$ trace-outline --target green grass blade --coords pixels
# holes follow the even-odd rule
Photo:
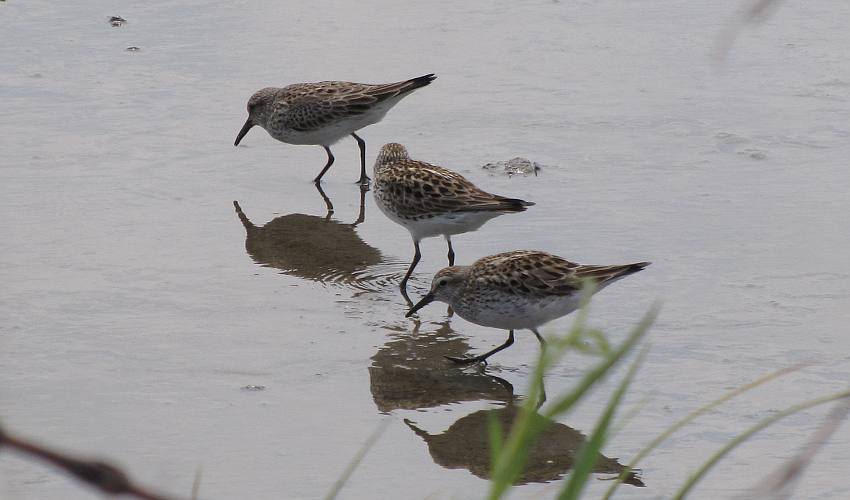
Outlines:
[[[573,470],[567,483],[558,496],[558,500],[578,500],[584,488],[602,449],[608,437],[609,429],[615,413],[645,356],[646,350],[644,349],[632,365],[624,378],[610,399],[592,434],[582,447],[574,460]]]
[[[620,418],[612,428],[611,435],[612,437],[620,432],[639,415],[642,410],[652,401],[652,395],[647,395],[637,402],[630,408],[626,412],[624,416]]]
[[[491,477],[491,488],[488,498],[494,500],[501,498],[519,476],[526,462],[528,451],[536,438],[549,422],[568,410],[619,361],[631,350],[647,331],[657,315],[658,307],[654,306],[633,330],[625,341],[606,358],[583,377],[577,386],[570,393],[554,402],[543,414],[545,418],[535,418],[536,400],[542,392],[542,379],[547,368],[559,360],[572,341],[571,337],[581,335],[583,316],[577,318],[577,325],[565,339],[553,342],[542,352],[533,377],[533,384],[523,410],[514,424],[494,465]]]
[[[512,424],[507,437],[499,448],[499,452],[492,461],[491,488],[488,498],[495,500],[502,497],[507,490],[521,473],[527,460],[528,451],[533,443],[536,433],[532,418],[536,413],[537,403],[543,390],[543,376],[548,362],[553,354],[551,349],[547,348],[541,352],[532,377],[532,384],[528,395],[516,419]]]
[[[571,408],[597,382],[636,345],[645,334],[657,316],[658,306],[653,306],[620,346],[612,351],[610,356],[599,363],[583,376],[578,385],[573,390],[557,400],[546,409],[545,416],[549,418],[556,418]]]
[[[850,416],[850,397],[836,404],[804,445],[789,459],[747,492],[747,498],[791,499],[793,493],[794,485],[804,474],[821,448],[829,442],[830,438]]]
[[[504,442],[504,430],[496,416],[493,412],[488,412],[488,437],[490,448],[490,455],[491,471],[495,466],[496,462],[501,452]]]
[[[198,500],[199,491],[202,477],[202,467],[199,465],[196,469],[195,476],[192,487],[191,494],[191,500]]]
[[[386,418],[380,422],[375,430],[367,439],[358,451],[354,458],[350,461],[346,468],[334,484],[331,490],[325,498],[325,500],[334,500],[342,488],[351,476],[356,468],[362,461],[368,452],[386,430],[392,419]]]
[[[781,419],[807,409],[844,398],[850,397],[850,390],[848,390],[807,401],[790,407],[770,417],[764,419],[737,436],[714,454],[695,472],[694,472],[674,496],[674,500],[681,500],[710,470],[717,462],[738,446],[755,434],[773,424]]]
[[[671,426],[652,440],[649,444],[639,451],[609,488],[602,500],[609,500],[622,482],[637,465],[644,458],[677,431],[700,416],[733,398],[755,388],[780,377],[795,372],[809,365],[807,364],[800,364],[790,367],[781,369],[766,375],[740,387],[731,390],[720,397],[698,408]]]
[[[588,312],[588,304],[593,291],[592,283],[583,289],[581,305],[569,333],[564,337],[551,339],[540,353],[531,378],[528,394],[519,416],[513,423],[509,432],[500,448],[500,452],[492,462],[491,477],[491,487],[488,498],[495,500],[502,497],[519,476],[527,460],[527,454],[536,434],[532,428],[532,415],[537,409],[544,393],[543,378],[549,368],[560,360],[575,341],[581,337]]]

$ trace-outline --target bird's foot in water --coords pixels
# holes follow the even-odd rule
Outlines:
[[[457,364],[466,366],[480,363],[484,366],[487,366],[486,358],[478,356],[468,357],[461,357],[443,356],[447,359]]]

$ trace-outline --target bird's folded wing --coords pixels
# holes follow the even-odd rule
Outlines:
[[[442,215],[463,212],[474,212],[489,211],[493,212],[510,211],[519,211],[525,209],[521,201],[490,194],[478,188],[462,176],[449,170],[422,162],[408,160],[395,164],[396,170],[391,188],[404,202],[400,204],[422,214],[435,215]]]
[[[377,100],[376,98],[365,94],[353,94],[341,98],[337,96],[331,97],[325,96],[320,93],[313,93],[296,97],[289,102],[284,125],[290,129],[303,132],[307,132],[323,128],[344,119],[361,115],[367,112]]]
[[[496,285],[515,295],[541,298],[546,297],[572,295],[579,291],[582,286],[582,282],[574,272],[578,265],[553,255],[534,251],[518,251],[510,255],[499,255],[499,260],[492,263],[495,268],[489,269],[488,263],[482,263],[482,272],[474,278],[481,284],[487,282],[489,286]],[[495,275],[502,278],[494,279]]]

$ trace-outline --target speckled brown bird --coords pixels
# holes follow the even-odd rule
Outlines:
[[[441,235],[445,237],[448,247],[448,263],[453,266],[455,257],[450,236],[477,230],[489,220],[503,214],[523,211],[534,203],[518,199],[491,194],[480,189],[460,174],[438,166],[411,159],[405,147],[395,142],[382,146],[374,167],[374,196],[378,207],[388,218],[408,229],[414,242],[415,252],[412,262],[399,287],[404,291],[408,280],[421,257],[419,244],[422,239]]]
[[[368,84],[338,81],[293,84],[282,88],[270,87],[261,89],[252,95],[247,104],[248,118],[236,138],[233,146],[237,146],[253,126],[258,125],[265,129],[273,138],[285,143],[299,145],[321,145],[328,155],[327,163],[314,181],[318,184],[335,159],[329,147],[350,134],[357,142],[360,150],[361,172],[359,183],[367,184],[370,178],[366,175],[365,156],[365,141],[354,132],[382,120],[386,113],[402,99],[418,88],[429,85],[437,76],[430,74],[400,82],[385,84]]]
[[[450,266],[438,271],[433,279],[430,291],[406,313],[408,317],[434,300],[448,303],[461,318],[479,325],[509,330],[509,337],[504,344],[482,355],[466,358],[448,358],[459,363],[485,362],[488,357],[510,346],[514,340],[514,329],[530,329],[543,345],[544,340],[537,330],[539,326],[575,311],[580,306],[583,284],[587,279],[595,285],[594,293],[622,278],[643,270],[650,262],[605,266],[577,264],[546,252],[521,250],[484,257],[468,266]]]

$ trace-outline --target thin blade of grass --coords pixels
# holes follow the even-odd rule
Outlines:
[[[514,421],[499,453],[492,463],[490,499],[499,499],[515,481],[525,466],[528,452],[536,434],[532,428],[532,414],[536,412],[545,393],[543,386],[544,376],[548,369],[562,358],[571,345],[581,336],[589,309],[588,305],[594,289],[592,283],[584,283],[580,306],[570,331],[563,337],[551,339],[541,351],[531,378],[528,395],[518,418]]]
[[[602,448],[607,440],[609,428],[615,413],[623,398],[646,354],[646,349],[643,349],[638,358],[632,364],[628,372],[610,399],[592,434],[582,447],[574,460],[573,470],[567,483],[558,496],[558,500],[578,500],[598,458]]]
[[[644,458],[677,431],[700,416],[735,397],[780,377],[797,371],[809,365],[804,363],[790,367],[781,369],[766,375],[740,387],[731,390],[720,397],[698,408],[671,426],[652,440],[649,444],[639,451],[609,488],[602,500],[609,500],[621,483],[638,464]]]
[[[191,494],[191,500],[197,500],[198,498],[202,476],[202,467],[199,465],[196,469],[196,471],[192,487]]]
[[[571,328],[567,335],[555,339],[551,342],[556,348],[555,353],[562,355],[567,349],[576,345],[583,335],[585,331],[585,327],[589,313],[591,299],[596,290],[596,285],[591,279],[586,279],[582,281],[582,290],[580,300],[580,304]]]
[[[491,471],[495,464],[497,459],[501,452],[504,442],[504,430],[494,412],[488,412],[488,436],[490,448],[490,455]]]
[[[750,6],[745,5],[740,14],[723,29],[718,37],[716,44],[714,60],[721,63],[725,61],[731,51],[732,47],[744,28],[760,22],[764,22],[778,7],[782,0],[754,0],[749,2]]]
[[[619,419],[617,423],[613,427],[611,433],[612,437],[621,431],[647,406],[652,399],[652,395],[648,395],[643,398],[627,411],[623,417]]]
[[[177,498],[155,492],[132,481],[126,472],[119,468],[103,461],[86,459],[73,456],[20,437],[13,436],[0,427],[0,448],[8,448],[13,451],[50,465],[65,472],[70,476],[110,497],[122,495],[144,500],[167,500]]]
[[[537,436],[546,427],[541,422],[549,422],[568,410],[620,360],[624,357],[645,334],[657,315],[658,309],[656,304],[644,317],[628,336],[626,340],[605,359],[584,376],[573,390],[565,396],[556,400],[554,404],[543,413],[544,419],[531,419],[536,410],[531,405],[535,404],[533,398],[529,397],[519,417],[512,428],[493,469],[489,499],[494,500],[500,498],[519,476],[527,460],[527,453]],[[532,394],[539,395],[538,385],[542,387],[542,378],[547,367],[557,361],[571,342],[570,337],[580,333],[583,318],[581,314],[577,319],[578,325],[568,337],[566,342],[551,342],[553,353],[549,354],[549,347],[542,353],[533,378]]]
[[[757,433],[773,424],[781,419],[807,409],[841,399],[850,397],[850,390],[848,390],[807,401],[790,407],[776,414],[764,419],[737,436],[714,454],[696,471],[689,478],[674,496],[674,500],[681,500],[711,469],[717,462],[741,444]]]
[[[334,500],[342,488],[349,479],[357,467],[362,461],[368,452],[386,430],[391,420],[390,418],[384,418],[378,425],[371,435],[367,439],[347,466],[324,500]]]
[[[837,404],[830,412],[804,446],[791,458],[775,471],[767,476],[749,491],[746,495],[738,498],[770,498],[776,500],[784,500],[792,498],[794,484],[801,477],[820,449],[837,430],[850,414],[850,399],[846,399],[841,403]]]
[[[514,482],[525,466],[529,449],[533,443],[535,431],[532,425],[532,416],[536,412],[537,402],[542,391],[543,377],[549,357],[554,355],[548,347],[541,352],[532,377],[532,383],[529,394],[521,408],[519,415],[513,423],[506,439],[502,442],[499,451],[492,462],[491,489],[488,497],[492,499],[499,499]]]
[[[657,316],[658,306],[656,305],[646,314],[621,345],[616,349],[612,351],[610,356],[594,367],[584,375],[577,386],[569,393],[555,401],[545,412],[546,417],[552,419],[566,412],[597,382],[618,362],[630,351],[645,334]]]

